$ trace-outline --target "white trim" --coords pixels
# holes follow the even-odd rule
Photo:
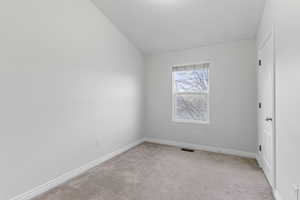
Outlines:
[[[167,145],[180,147],[185,148],[190,148],[198,150],[203,150],[211,152],[221,153],[230,155],[234,155],[242,157],[252,158],[256,158],[256,153],[240,151],[238,150],[223,148],[210,146],[202,145],[187,143],[180,142],[169,140],[160,139],[156,138],[144,138],[144,141],[154,143]]]
[[[103,156],[80,167],[76,169],[70,171],[46,183],[36,187],[31,190],[10,199],[11,200],[28,200],[37,196],[64,183],[69,180],[100,164],[122,153],[127,151],[132,148],[144,142],[148,142],[167,145],[182,147],[191,148],[198,150],[203,150],[207,151],[239,156],[244,157],[252,158],[256,158],[259,162],[259,157],[254,153],[230,149],[210,146],[200,145],[188,143],[179,142],[168,140],[154,138],[150,138],[146,137],[135,142],[129,144],[113,152]],[[273,190],[273,193],[276,200],[284,200],[280,196],[277,190]]]
[[[273,23],[272,27],[273,53],[273,137],[274,147],[273,145],[274,155],[274,177],[273,182],[274,188],[277,188],[277,151],[278,147],[277,140],[277,133],[276,129],[277,123],[277,118],[276,103],[277,105],[276,98],[276,76],[276,45],[275,32],[274,25]]]
[[[273,124],[272,122],[273,128],[273,141],[272,148],[273,158],[272,167],[270,167],[268,163],[264,160],[262,156],[260,156],[260,161],[262,165],[261,166],[263,169],[267,167],[271,170],[271,174],[265,174],[269,182],[271,179],[271,183],[272,187],[276,188],[277,186],[277,172],[276,174],[277,168],[277,160],[276,156],[277,152],[277,144],[276,123],[276,81],[275,83],[276,75],[276,65],[275,44],[274,33],[275,35],[274,27],[272,27],[272,30],[267,34],[265,36],[258,46],[257,50],[258,54],[258,59],[261,59],[261,51],[265,46],[269,40],[272,40],[273,50],[272,48],[273,54],[273,69],[272,80],[273,86],[272,92],[273,92],[272,97],[272,101],[273,106],[272,111]],[[262,144],[261,138],[261,134],[262,134],[260,130],[258,130],[258,136],[259,144]],[[260,73],[260,67],[259,67],[257,72]],[[259,98],[261,97],[258,97],[258,102],[262,101]],[[260,110],[258,108],[258,119]]]
[[[176,67],[184,66],[193,65],[199,65],[208,63],[211,64],[212,62],[212,60],[208,59],[207,60],[197,61],[187,63],[177,64],[173,64],[171,67],[171,68]]]
[[[125,146],[111,153],[105,155],[80,167],[72,170],[48,182],[36,187],[31,190],[10,199],[11,200],[28,200],[41,194],[60,185],[73,178],[100,164],[120,154],[125,152],[134,147],[144,142],[144,141],[145,140],[141,139],[137,141],[136,141]]]
[[[276,200],[283,200],[283,199],[278,191],[279,190],[273,189],[273,195],[275,199]]]
[[[256,159],[258,164],[260,168],[263,168],[263,164],[261,159],[261,155],[260,157],[259,152],[256,156]]]
[[[172,119],[172,122],[177,123],[183,123],[198,124],[205,124],[203,125],[207,124],[207,125],[211,123],[208,121],[193,120],[184,120]]]
[[[264,46],[265,44],[269,39],[272,35],[273,33],[273,31],[270,31],[269,33],[265,35],[265,36],[262,40],[262,42],[261,40],[258,46],[258,50],[261,50]]]

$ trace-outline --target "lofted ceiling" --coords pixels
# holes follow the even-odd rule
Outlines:
[[[134,44],[146,54],[151,54],[197,47],[230,41],[240,40],[254,38],[256,33],[264,5],[264,0],[92,0],[95,4]]]

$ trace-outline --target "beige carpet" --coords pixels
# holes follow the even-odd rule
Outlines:
[[[194,153],[184,152],[175,147],[146,143],[144,143],[94,168],[80,176],[34,199],[35,200],[273,200],[270,188],[260,168],[259,169],[255,160],[220,154],[201,151],[195,151]]]

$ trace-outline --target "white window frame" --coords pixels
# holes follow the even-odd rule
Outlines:
[[[202,124],[210,124],[210,76],[211,62],[206,61],[208,62],[203,62],[195,64],[189,64],[175,65],[171,67],[172,81],[172,121],[176,123],[183,123]],[[207,98],[208,104],[207,112],[208,117],[207,121],[197,120],[188,120],[176,119],[176,95],[181,94],[194,94],[192,95],[199,94],[205,94],[202,92],[197,93],[187,92],[176,92],[176,87],[174,75],[173,70],[173,68],[185,66],[196,65],[200,65],[203,64],[209,64],[208,71],[208,90],[206,94],[207,94]]]

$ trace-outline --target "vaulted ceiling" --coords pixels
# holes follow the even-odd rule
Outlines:
[[[184,49],[238,40],[249,39],[255,37],[261,15],[264,5],[264,0],[92,0],[95,4],[134,44],[146,54],[150,54]]]

